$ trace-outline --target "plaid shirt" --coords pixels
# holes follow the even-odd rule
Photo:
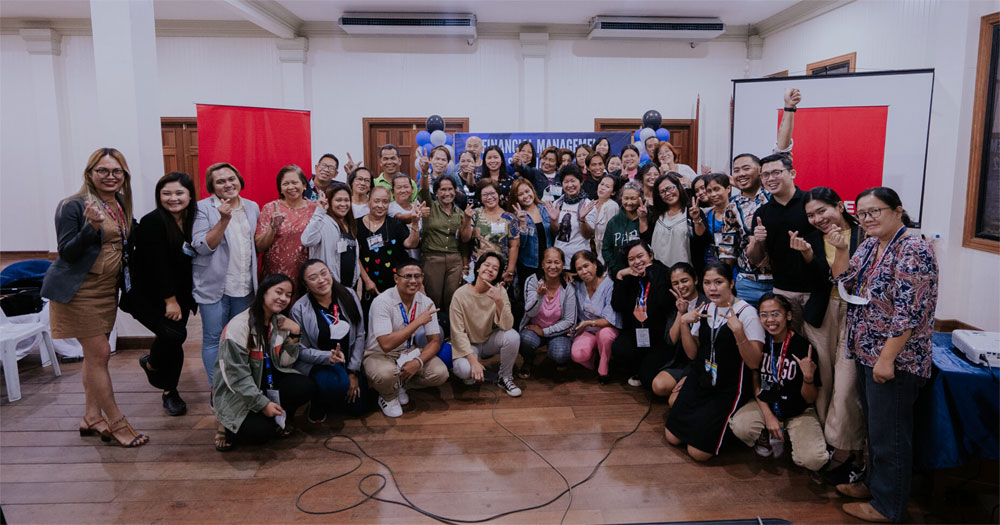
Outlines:
[[[740,194],[732,197],[725,211],[723,228],[718,248],[720,259],[735,259],[740,273],[753,274],[759,279],[767,280],[771,278],[771,270],[766,260],[759,265],[753,265],[749,260],[747,253],[747,248],[752,237],[754,227],[752,223],[755,212],[760,206],[769,201],[772,196],[760,187],[753,198],[748,198]]]

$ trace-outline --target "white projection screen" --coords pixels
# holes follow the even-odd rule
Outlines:
[[[934,69],[923,69],[822,76],[808,76],[734,80],[731,154],[751,153],[763,157],[774,150],[785,89],[798,88],[803,96],[796,112],[792,155],[797,174],[795,183],[804,191],[816,186],[830,186],[842,197],[849,212],[854,212],[854,200],[861,189],[881,185],[891,187],[899,193],[904,207],[919,228],[921,217],[934,73]]]

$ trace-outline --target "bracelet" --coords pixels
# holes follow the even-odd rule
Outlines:
[[[424,362],[419,356],[416,356],[414,359],[420,363],[420,367],[421,369],[423,368],[425,363]]]
[[[790,112],[793,113],[797,111],[797,108],[795,107],[785,107],[782,109],[786,112]]]

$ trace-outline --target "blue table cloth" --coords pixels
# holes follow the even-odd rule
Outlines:
[[[972,364],[958,351],[953,349],[951,333],[935,333],[933,337],[933,368],[932,377],[917,400],[915,424],[915,466],[921,469],[960,468],[966,461],[977,458],[1000,460],[1000,371]]]

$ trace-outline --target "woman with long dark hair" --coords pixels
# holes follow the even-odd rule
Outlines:
[[[348,288],[355,288],[360,277],[359,249],[357,239],[357,222],[352,211],[352,198],[350,189],[344,184],[335,182],[330,184],[317,203],[317,207],[301,236],[302,244],[309,248],[309,258],[322,260],[330,270],[337,281]]]
[[[293,294],[292,278],[281,274],[271,274],[262,279],[250,307],[237,315],[223,329],[215,366],[212,396],[216,416],[220,425],[215,438],[216,449],[221,452],[229,451],[237,444],[262,444],[276,437],[287,437],[292,433],[291,420],[298,408],[314,397],[316,388],[312,380],[293,367],[300,355],[300,326],[286,316]]]
[[[155,335],[149,353],[140,357],[139,362],[150,384],[162,390],[162,403],[170,415],[178,416],[186,413],[186,404],[177,391],[184,355],[182,346],[187,337],[186,326],[189,315],[198,308],[193,298],[192,261],[194,252],[190,245],[193,224],[197,210],[194,183],[187,173],[172,172],[160,178],[155,187],[155,209],[144,216],[135,230],[135,273],[132,290],[128,295],[131,315]]]
[[[115,325],[119,286],[128,292],[132,284],[128,269],[128,258],[131,247],[133,227],[131,177],[125,158],[117,149],[101,147],[90,155],[83,173],[83,184],[75,194],[61,201],[56,210],[55,219],[59,256],[46,272],[40,295],[49,300],[52,338],[77,338],[83,348],[84,358],[82,378],[86,395],[85,411],[79,429],[81,435],[99,434],[105,442],[113,438],[124,447],[140,446],[148,442],[149,437],[135,432],[117,405],[108,368],[110,354],[109,335]]]
[[[354,416],[362,415],[367,407],[366,385],[361,369],[365,343],[365,327],[360,300],[354,291],[338,283],[325,263],[318,259],[309,259],[303,264],[299,274],[300,288],[308,292],[293,305],[290,316],[301,328],[300,355],[293,367],[316,383],[316,395],[310,402],[308,417],[310,422],[319,423],[325,420],[328,408],[343,410]]]
[[[649,228],[640,234],[652,247],[656,260],[669,267],[678,262],[692,263],[696,269],[703,267],[704,257],[693,257],[693,254],[702,254],[698,247],[708,243],[707,230],[699,207],[691,205],[686,190],[674,174],[664,174],[655,182],[653,194],[653,205],[648,218]]]
[[[820,379],[816,401],[816,412],[824,428],[825,439],[835,450],[830,467],[826,474],[827,480],[836,484],[848,482],[852,476],[857,480],[863,473],[865,426],[860,396],[857,386],[857,375],[854,361],[846,357],[847,315],[848,303],[843,300],[834,288],[830,296],[825,316],[820,327],[821,340],[812,341]],[[866,236],[862,227],[855,217],[847,213],[843,202],[835,191],[826,187],[816,187],[806,192],[803,201],[808,222],[824,234],[824,254],[831,269],[840,257],[841,265],[846,265]]]
[[[482,181],[487,180],[491,180],[497,185],[500,199],[499,206],[504,208],[507,206],[511,187],[516,175],[508,173],[503,153],[499,146],[493,145],[485,148],[483,157],[482,172],[477,177],[477,184]]]

